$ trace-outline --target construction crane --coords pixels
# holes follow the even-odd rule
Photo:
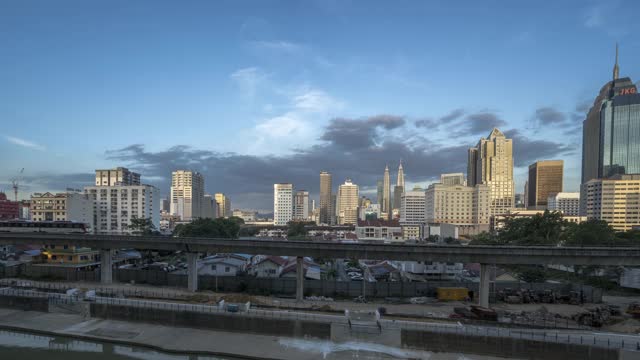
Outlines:
[[[24,171],[24,168],[22,168],[18,173],[18,175],[14,178],[11,180],[14,193],[15,201],[18,202],[18,193],[20,178]]]

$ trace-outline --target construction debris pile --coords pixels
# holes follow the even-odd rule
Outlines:
[[[618,316],[622,314],[619,307],[611,305],[602,305],[598,306],[589,308],[584,312],[574,314],[571,318],[579,324],[581,325],[593,327],[601,327],[611,322],[613,316]]]
[[[584,303],[584,300],[579,292],[571,291],[566,294],[557,293],[552,290],[545,290],[517,289],[505,288],[504,290],[500,290],[497,294],[497,300],[503,302],[511,304],[543,303],[554,304],[565,304],[578,305]]]

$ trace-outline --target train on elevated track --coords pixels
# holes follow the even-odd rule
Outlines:
[[[86,224],[80,222],[66,221],[39,221],[17,220],[11,220],[9,221],[0,221],[0,233],[45,233],[68,234],[85,234],[90,232]]]

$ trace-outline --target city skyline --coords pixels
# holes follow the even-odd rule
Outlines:
[[[629,33],[621,33],[638,3],[619,1],[603,7],[593,3],[531,9],[502,8],[503,13],[538,15],[545,29],[530,23],[504,21],[502,39],[485,23],[468,24],[496,44],[480,41],[470,44],[467,31],[452,28],[447,40],[438,39],[429,31],[457,19],[451,7],[412,4],[393,11],[425,14],[420,20],[411,18],[387,34],[367,23],[382,18],[382,5],[374,5],[359,17],[345,4],[339,16],[321,3],[299,10],[299,18],[280,23],[278,13],[261,5],[213,26],[218,7],[201,3],[202,15],[183,25],[189,35],[165,32],[166,45],[153,41],[160,26],[170,20],[171,7],[160,7],[157,18],[141,21],[133,8],[120,15],[91,4],[75,5],[72,13],[64,13],[64,5],[44,5],[38,10],[9,5],[0,16],[9,56],[0,60],[0,74],[8,79],[0,93],[7,101],[0,109],[0,117],[21,126],[5,126],[0,141],[4,169],[0,169],[0,189],[11,195],[11,179],[24,167],[20,199],[35,192],[56,191],[92,185],[94,169],[124,166],[140,174],[168,198],[172,170],[189,169],[203,173],[208,191],[229,194],[237,208],[272,209],[272,183],[290,182],[319,198],[318,170],[330,171],[337,185],[348,177],[361,186],[361,193],[373,198],[383,165],[402,159],[409,173],[406,188],[437,182],[440,174],[466,171],[466,149],[496,126],[513,140],[515,189],[521,193],[529,164],[538,160],[559,159],[565,160],[565,191],[579,191],[582,123],[598,89],[611,78],[616,42],[620,41],[619,76],[640,79],[634,66],[640,57],[637,42]],[[337,33],[314,35],[312,31],[292,32],[301,21],[313,29],[321,25],[311,19],[319,13],[347,37],[334,45]],[[111,34],[100,25],[122,16],[122,28]],[[380,51],[365,40],[377,35],[389,55],[369,56]],[[498,8],[470,3],[463,11],[477,14]],[[74,36],[81,23],[72,19],[80,13],[89,19],[82,36]],[[27,16],[42,18],[38,27],[26,29],[21,19]],[[393,41],[408,34],[414,34],[423,46]],[[361,32],[346,32],[347,20],[366,25]],[[183,43],[184,57],[166,56],[168,50]],[[215,60],[220,48],[229,49],[225,61]],[[122,31],[128,33],[128,42],[112,40]],[[61,49],[48,45],[69,39]],[[125,56],[134,49],[136,58]]]

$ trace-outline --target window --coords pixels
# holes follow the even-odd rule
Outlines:
[[[215,271],[217,267],[216,265],[211,265],[211,270]]]
[[[225,267],[225,272],[230,272],[230,267],[228,266]]]

